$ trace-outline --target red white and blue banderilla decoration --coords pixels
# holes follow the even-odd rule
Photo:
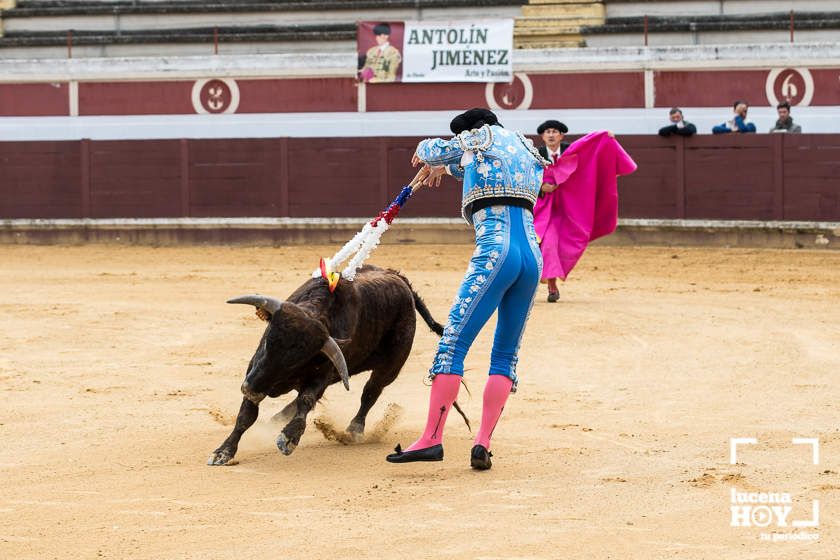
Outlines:
[[[381,237],[398,215],[403,205],[421,186],[428,173],[424,167],[415,177],[409,185],[405,186],[391,204],[370,222],[366,223],[362,229],[330,259],[321,258],[320,267],[313,272],[312,278],[324,277],[327,281],[331,292],[335,290],[339,280],[343,278],[350,281],[354,280],[356,272],[380,242]],[[344,269],[338,272],[337,268],[353,254]]]

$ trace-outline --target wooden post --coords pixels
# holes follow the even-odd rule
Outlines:
[[[790,43],[794,43],[794,11],[790,9]]]
[[[784,203],[784,140],[785,134],[771,134],[772,145],[773,169],[773,180],[774,192],[773,205],[774,209],[773,214],[775,220],[785,220]]]
[[[386,138],[380,138],[378,143],[379,153],[379,198],[383,206],[390,202],[389,197],[388,170],[388,146],[389,140]]]
[[[279,204],[279,212],[281,217],[290,217],[290,199],[289,192],[290,188],[289,181],[290,176],[289,151],[289,138],[284,137],[280,139],[280,152],[279,156],[280,168],[279,177],[280,181]]]
[[[648,35],[649,25],[648,16],[649,15],[645,14],[644,19],[644,46],[648,47]]]
[[[219,40],[218,27],[214,27],[214,35],[213,33],[214,41],[214,54],[218,56],[219,46]]]
[[[180,173],[181,217],[190,217],[190,199],[189,174],[189,139],[182,138],[180,141]]]
[[[678,136],[676,144],[676,168],[675,172],[676,178],[676,190],[675,194],[676,212],[677,219],[685,219],[686,215],[685,192],[685,137]]]
[[[91,143],[90,139],[82,139],[80,142],[80,185],[81,207],[81,213],[83,218],[91,218],[91,175],[90,171],[91,159]]]
[[[67,58],[70,59],[72,58],[72,38],[73,40],[72,30],[68,30],[67,35]]]

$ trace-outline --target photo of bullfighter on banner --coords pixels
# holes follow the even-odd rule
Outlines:
[[[359,56],[359,80],[370,83],[403,81],[408,82],[511,82],[513,78],[512,58],[513,44],[513,19],[501,20],[480,20],[469,23],[458,23],[449,21],[363,22],[359,24],[357,34],[357,48]]]
[[[358,80],[368,83],[383,83],[400,81],[402,56],[402,42],[404,27],[403,22],[360,22],[357,29],[357,50],[359,57]]]

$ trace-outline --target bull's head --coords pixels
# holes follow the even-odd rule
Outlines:
[[[241,388],[243,395],[254,403],[259,403],[278,381],[278,376],[303,365],[320,353],[326,356],[336,368],[346,389],[349,389],[349,372],[343,355],[338,345],[321,322],[313,318],[295,304],[260,295],[253,295],[231,299],[227,303],[253,305],[266,316],[269,324],[251,361],[244,381]]]

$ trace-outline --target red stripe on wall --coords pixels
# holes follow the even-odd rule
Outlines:
[[[357,88],[355,80],[351,78],[314,78],[316,79],[260,80],[237,80],[240,93],[240,104],[237,113],[283,113],[306,112],[340,112],[357,111]]]
[[[534,96],[530,109],[541,109],[560,108],[564,109],[585,108],[643,108],[645,104],[644,91],[644,74],[640,72],[616,72],[610,73],[546,74],[538,74],[528,75],[533,86]]]
[[[663,71],[654,73],[655,95],[655,106],[660,107],[685,106],[698,107],[719,107],[732,106],[735,100],[744,100],[755,105],[767,105],[765,86],[769,70],[744,70],[742,71]]]
[[[507,109],[537,109],[644,108],[644,73],[638,72],[621,72],[528,74],[525,82],[517,76],[513,83],[486,84],[482,83],[370,84],[366,85],[366,107],[368,111],[412,111],[459,110],[465,107],[494,105]],[[297,79],[251,79],[235,80],[239,90],[238,113],[356,112],[358,87],[353,78],[301,78]],[[766,86],[770,70],[659,71],[654,73],[656,107],[680,106],[711,107],[730,106],[735,99],[745,99],[756,106],[768,103]],[[194,80],[174,81],[80,82],[79,87],[79,115],[96,115],[195,114],[192,97]],[[60,116],[69,114],[68,84],[0,84],[0,116]],[[840,105],[840,69],[813,69],[813,106]],[[806,81],[796,74],[785,91],[804,93]],[[776,96],[787,74],[782,74],[778,79]],[[527,104],[528,86],[532,91],[531,103]],[[792,104],[798,103],[800,98],[792,98]]]
[[[814,95],[810,104],[820,106],[840,105],[840,69],[823,69],[811,70],[814,83]]]
[[[37,84],[0,84],[0,116],[65,116],[69,115],[68,83],[39,83]]]
[[[527,108],[536,109],[548,109],[644,107],[644,74],[640,72],[616,72],[612,73],[542,74],[526,75],[533,93],[530,107],[523,106],[527,101],[527,85],[517,76],[512,84],[500,83],[492,85],[489,95],[487,84],[482,83],[388,84],[368,84],[366,94],[368,111],[410,111],[455,110],[473,106],[495,105],[507,109]]]
[[[109,83],[83,82],[79,84],[79,115],[139,115],[162,114],[194,114],[191,98],[193,81],[179,81],[177,82],[113,82]]]
[[[393,83],[391,84],[368,84],[366,88],[366,107],[368,111],[416,111],[453,110],[486,105],[485,96],[485,83],[439,83],[421,84]]]

